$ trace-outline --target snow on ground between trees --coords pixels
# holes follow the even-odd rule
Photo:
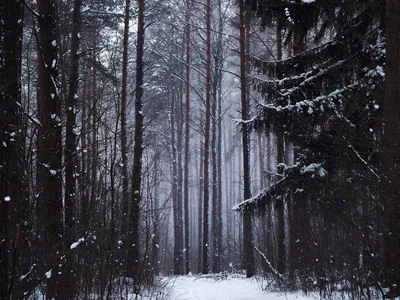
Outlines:
[[[303,296],[300,294],[289,294],[267,292],[262,290],[259,283],[253,278],[247,279],[245,278],[229,277],[219,280],[213,277],[204,278],[198,277],[183,276],[171,279],[172,289],[172,295],[169,299],[176,300],[285,300],[308,300],[314,298]]]

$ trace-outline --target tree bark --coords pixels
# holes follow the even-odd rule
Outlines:
[[[180,83],[177,90],[176,113],[177,111],[176,126],[176,137],[177,137],[176,141],[177,157],[175,161],[177,165],[177,196],[178,218],[178,227],[179,231],[177,236],[179,245],[179,256],[180,274],[184,274],[184,230],[183,207],[183,170],[182,161],[183,140],[184,136],[183,127],[184,120],[183,115],[183,107],[182,103],[183,93],[183,85]]]
[[[387,283],[392,290],[392,295],[400,295],[400,277],[399,273],[400,265],[400,203],[399,199],[400,191],[400,156],[399,152],[400,142],[400,106],[398,102],[400,98],[400,37],[399,33],[400,27],[400,2],[397,0],[386,0],[386,66],[385,75],[386,81],[384,111],[384,137],[385,141],[384,168],[387,184],[384,188],[383,202],[384,206],[384,215],[386,230],[385,238],[386,242],[386,255]]]
[[[66,237],[64,244],[65,253],[68,253],[70,245],[74,242],[74,237],[76,234],[74,231],[75,218],[74,214],[76,201],[76,178],[77,148],[76,129],[77,95],[79,79],[79,54],[78,54],[80,38],[79,38],[81,23],[81,0],[74,0],[72,33],[71,48],[71,53],[69,83],[69,88],[67,102],[67,116],[66,129],[65,152],[65,231]],[[74,299],[76,275],[73,271],[74,261],[73,254],[67,258],[65,276],[63,289],[66,299]]]
[[[139,261],[140,248],[139,241],[139,227],[140,213],[142,166],[143,142],[143,103],[142,99],[143,95],[143,64],[145,31],[144,20],[144,0],[138,0],[137,48],[136,49],[136,86],[135,109],[134,157],[133,161],[132,182],[132,198],[130,210],[129,229],[129,248],[127,264],[127,268],[128,272],[133,272],[133,275],[136,292],[138,288],[140,278]]]
[[[0,51],[0,173],[0,299],[7,299],[12,296],[17,297],[21,296],[19,289],[13,289],[17,283],[21,289],[26,289],[26,284],[22,285],[18,279],[26,270],[29,259],[26,254],[26,232],[28,228],[28,205],[25,192],[24,159],[24,126],[21,107],[21,65],[23,4],[19,1],[11,0],[5,0],[0,6]]]
[[[212,171],[212,195],[211,202],[212,206],[211,211],[211,237],[212,235],[211,250],[212,253],[211,258],[211,269],[213,273],[219,272],[219,262],[218,239],[217,235],[218,227],[218,210],[217,206],[218,198],[217,172],[217,153],[216,149],[217,135],[217,86],[218,82],[217,57],[215,57],[214,62],[214,68],[212,84],[212,94],[211,117],[212,121],[211,136],[211,149]]]
[[[203,274],[207,274],[209,271],[209,158],[210,138],[211,108],[211,45],[211,0],[206,0],[206,106],[205,119],[204,142],[204,177],[203,175],[204,183],[204,190],[203,195],[204,199],[203,204],[203,256],[202,270]]]
[[[46,273],[47,288],[46,293],[48,298],[62,299],[62,292],[58,288],[61,283],[59,261],[62,250],[63,225],[62,202],[62,173],[61,116],[61,105],[57,87],[58,70],[57,66],[58,52],[56,26],[56,0],[37,0],[37,6],[39,15],[38,22],[39,29],[38,36],[38,54],[39,58],[38,79],[39,83],[38,92],[38,112],[40,124],[37,140],[37,178],[39,210],[39,217],[38,224],[45,229],[41,232],[44,242],[41,248],[43,249],[44,265],[39,268],[40,272]]]
[[[280,198],[276,199],[275,208],[276,209],[277,223],[277,269],[280,274],[284,274],[285,270],[286,253],[285,246],[285,234],[284,211],[284,198]],[[278,128],[276,133],[277,153],[277,165],[284,162],[284,147],[283,128]],[[282,60],[282,45],[281,20],[278,15],[276,22],[277,53],[277,60]]]
[[[240,25],[240,70],[241,94],[242,120],[244,121],[248,120],[248,106],[247,91],[246,46],[246,27],[245,25],[247,16],[246,15],[244,5],[244,0],[239,0],[240,20],[239,27]],[[245,208],[243,211],[243,249],[242,258],[243,268],[246,269],[246,275],[248,278],[254,276],[254,258],[253,249],[252,226],[252,218],[250,208]],[[250,174],[250,167],[249,134],[246,122],[244,122],[242,126],[243,168],[244,199],[248,199],[251,197]]]
[[[204,173],[204,160],[203,162],[204,156],[204,147],[203,143],[200,142],[200,144],[199,148],[200,148],[198,164],[200,165],[199,168],[199,176],[198,174],[199,182],[199,195],[198,218],[198,261],[197,259],[198,267],[198,273],[202,273],[202,251],[203,247],[202,238],[203,213],[203,203],[204,181],[203,177]],[[203,128],[203,114],[201,114],[200,119],[200,128]]]
[[[127,233],[128,227],[129,195],[128,187],[129,183],[128,173],[127,168],[128,168],[127,157],[127,143],[126,120],[127,94],[127,73],[128,57],[129,35],[130,5],[131,0],[126,0],[125,3],[124,30],[123,47],[122,70],[122,80],[121,103],[121,152],[122,166],[121,170],[122,180],[122,211],[121,234],[122,241],[124,242],[123,246],[126,251],[128,246],[127,243]]]
[[[159,172],[160,154],[156,153],[154,157],[154,176],[153,174],[154,182],[154,191],[153,214],[153,230],[152,253],[152,261],[154,273],[155,277],[159,275],[160,259],[159,242],[160,244],[160,236],[159,232],[160,232],[159,226],[160,220],[160,214],[159,209],[160,211],[159,198],[159,186],[160,182],[159,177]]]
[[[222,43],[223,35],[223,18],[222,1],[218,0],[218,13],[219,17],[218,24],[218,34],[217,51],[216,56],[218,59],[218,63],[215,64],[219,66],[217,80],[217,99],[216,97],[217,105],[217,170],[218,174],[217,181],[218,192],[217,197],[217,208],[218,214],[217,218],[218,222],[217,235],[217,243],[219,259],[219,269],[222,269],[223,258],[225,258],[223,249],[223,233],[222,210],[222,186],[223,188],[222,179],[222,79],[223,75],[221,70],[223,67],[223,47]]]
[[[91,112],[92,110],[91,123],[91,141],[87,143],[91,145],[90,153],[88,156],[91,162],[90,167],[90,200],[89,207],[95,207],[97,193],[98,183],[97,177],[99,156],[98,145],[98,115],[97,104],[99,103],[98,99],[97,86],[97,70],[94,65],[92,69],[91,92]],[[94,42],[94,47],[97,47],[97,38],[98,32],[96,28],[94,28],[93,36]],[[93,55],[93,62],[96,63],[97,59],[96,52]],[[90,215],[88,215],[89,222],[90,224]]]
[[[222,77],[223,57],[222,40],[223,36],[222,11],[221,1],[218,1],[218,31],[216,39],[216,47],[214,55],[213,90],[212,115],[212,139],[211,143],[212,149],[212,163],[213,173],[212,185],[213,183],[212,204],[212,271],[216,273],[221,271],[222,233],[221,200],[222,195],[221,174],[220,176],[221,168],[221,115],[221,107],[222,97],[221,93]]]
[[[190,23],[190,0],[186,0],[186,17],[185,15],[186,25],[185,29],[186,33],[186,69],[185,102],[185,129],[184,168],[184,210],[185,242],[185,269],[186,273],[190,273],[190,262],[189,225],[190,227],[189,220],[189,150],[190,128],[190,41],[190,32],[191,28]]]
[[[174,228],[174,252],[173,256],[174,266],[174,275],[182,275],[182,261],[181,228],[180,211],[181,207],[179,203],[181,199],[179,193],[179,180],[178,169],[179,167],[177,162],[178,160],[177,150],[175,122],[176,118],[175,113],[177,110],[175,106],[176,102],[176,96],[174,92],[171,92],[170,102],[171,100],[170,108],[171,106],[170,119],[171,134],[172,156],[172,176],[171,180],[173,184],[172,187],[173,212]]]
[[[88,226],[88,220],[89,194],[88,190],[89,180],[89,172],[88,167],[89,165],[87,153],[88,149],[87,150],[88,145],[87,141],[88,137],[87,130],[88,126],[87,125],[88,120],[87,117],[87,108],[88,106],[86,102],[87,96],[87,78],[85,77],[83,81],[83,88],[82,95],[84,100],[81,101],[82,108],[81,121],[82,126],[81,131],[81,143],[82,147],[81,152],[81,170],[79,179],[80,183],[80,233],[83,234],[85,233]]]

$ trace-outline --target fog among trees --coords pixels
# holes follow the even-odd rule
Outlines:
[[[397,0],[136,0],[2,0],[0,4],[0,299],[129,299],[135,299],[167,278],[197,274],[221,278],[234,274],[265,279],[278,291],[318,292],[321,298],[332,298],[338,294],[349,299],[393,299],[400,296],[400,4]]]

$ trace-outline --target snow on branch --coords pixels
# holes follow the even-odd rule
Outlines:
[[[267,258],[264,253],[259,250],[256,246],[253,246],[253,247],[257,253],[261,256],[263,260],[268,266],[272,272],[279,280],[283,280],[284,278],[284,276],[277,271],[272,265],[272,264]]]
[[[312,173],[311,177],[314,177],[316,173],[320,177],[325,177],[328,173],[322,166],[320,163],[313,163],[307,166],[303,166],[300,171],[300,174]]]
[[[283,164],[279,165],[282,167],[283,178],[278,181],[274,184],[273,184],[269,187],[261,191],[255,196],[249,199],[247,199],[233,206],[232,209],[234,211],[239,211],[244,209],[245,208],[260,204],[266,198],[271,195],[276,193],[281,187],[282,184],[289,178],[289,174],[293,173],[293,169],[298,169],[298,164],[289,167]]]
[[[72,244],[71,244],[70,248],[71,250],[76,248],[77,247],[86,240],[82,237],[83,238],[81,238],[76,242],[75,242]]]
[[[260,206],[267,201],[273,197],[277,198],[285,193],[285,191],[290,190],[290,186],[301,178],[311,180],[324,179],[328,174],[327,170],[324,168],[322,163],[311,163],[307,165],[301,165],[298,163],[292,166],[288,166],[284,164],[279,164],[279,168],[281,169],[280,174],[283,177],[275,183],[261,191],[253,197],[245,200],[233,206],[232,209],[234,211],[241,211],[248,208],[252,209],[256,206]],[[298,192],[304,189],[292,189]]]
[[[243,209],[245,207],[255,204],[259,201],[263,199],[266,193],[271,188],[268,188],[260,192],[255,196],[249,199],[247,199],[239,203],[234,205],[232,208],[233,211],[239,211]]]
[[[264,114],[262,120],[268,119],[268,115],[266,116],[268,112],[276,114],[281,114],[285,112],[293,113],[302,114],[306,116],[315,116],[317,110],[321,114],[319,115],[323,115],[326,109],[332,110],[336,117],[344,120],[351,125],[351,122],[343,115],[342,110],[342,103],[341,99],[344,93],[348,92],[355,88],[359,84],[357,83],[351,84],[341,89],[337,89],[333,91],[328,94],[319,96],[311,100],[307,99],[300,101],[294,104],[288,104],[285,106],[277,106],[273,104],[266,104],[258,103],[264,109]],[[258,118],[262,115],[260,114],[248,121],[248,122],[252,123],[254,121],[262,121]]]
[[[236,125],[242,124],[246,124],[254,122],[258,116],[257,114],[256,116],[255,116],[252,118],[248,120],[238,119],[233,119],[234,123],[238,124]]]

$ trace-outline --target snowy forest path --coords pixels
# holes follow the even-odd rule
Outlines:
[[[312,299],[296,294],[269,293],[261,290],[260,285],[255,279],[250,279],[233,277],[229,277],[221,279],[217,279],[214,277],[209,277],[205,278],[192,276],[182,276],[170,280],[172,285],[172,295],[169,299],[178,300],[285,300],[290,299],[305,300]]]

